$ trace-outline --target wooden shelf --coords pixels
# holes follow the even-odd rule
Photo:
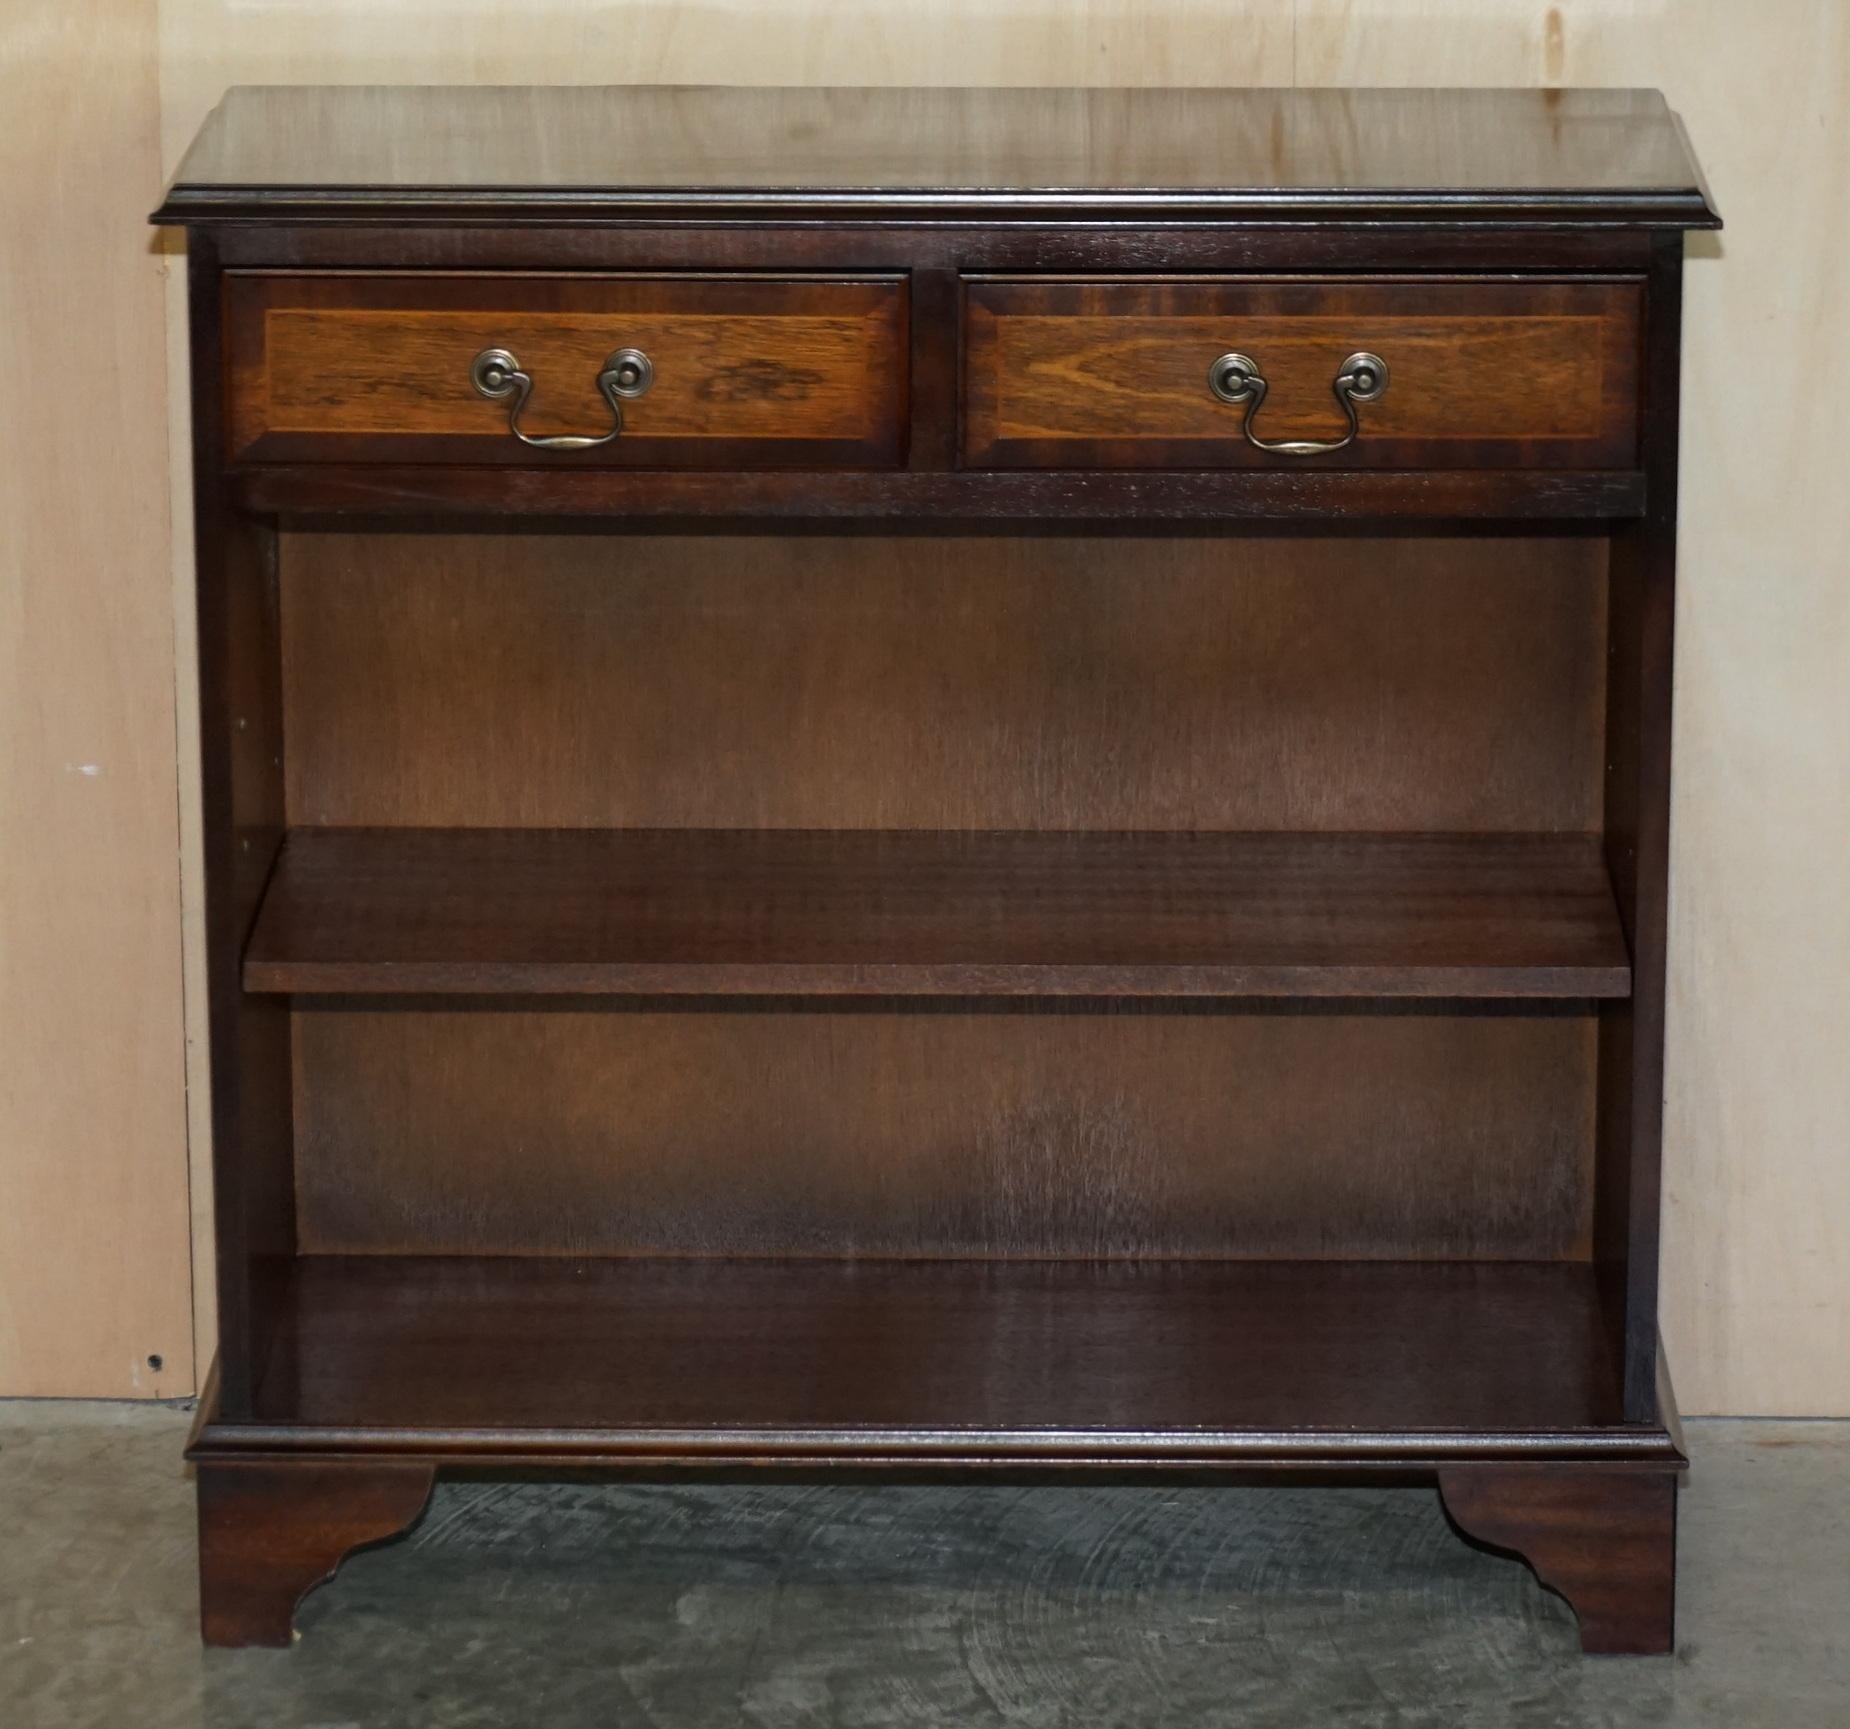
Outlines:
[[[309,1430],[341,1445],[699,1459],[1008,1457],[1153,1463],[1289,1453],[1296,1444],[1331,1455],[1387,1448],[1407,1457],[1437,1457],[1461,1438],[1567,1437],[1620,1422],[1619,1391],[1592,1270],[1583,1264],[1225,1262],[455,1259],[434,1257],[305,1257],[295,1262],[247,1443],[310,1445]]]
[[[890,995],[1101,996],[1625,997],[1631,989],[1628,955],[1598,837],[886,831],[581,831],[296,829],[289,834],[244,957],[243,982],[250,992],[886,996]]]

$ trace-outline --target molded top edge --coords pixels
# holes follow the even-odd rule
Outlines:
[[[1655,90],[1356,90],[301,86],[233,88],[203,126],[154,221],[737,220],[1424,222],[1446,224],[1719,226],[1679,122]]]

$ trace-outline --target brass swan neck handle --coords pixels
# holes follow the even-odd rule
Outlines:
[[[469,377],[477,393],[490,400],[513,399],[509,414],[509,432],[523,444],[536,449],[552,451],[580,451],[611,443],[623,430],[623,401],[643,396],[653,383],[653,366],[647,355],[635,348],[623,348],[610,355],[595,384],[611,410],[613,423],[609,432],[596,436],[574,435],[534,436],[523,431],[519,423],[533,388],[533,376],[522,368],[513,353],[504,348],[489,348],[474,356]]]
[[[1339,439],[1327,441],[1267,441],[1256,434],[1254,424],[1267,395],[1268,383],[1256,362],[1243,353],[1227,352],[1214,361],[1207,374],[1210,391],[1221,401],[1245,407],[1242,423],[1245,439],[1256,448],[1269,454],[1297,457],[1315,457],[1343,450],[1355,441],[1361,432],[1356,404],[1375,402],[1384,394],[1389,382],[1389,368],[1377,354],[1359,350],[1343,362],[1333,383],[1333,392],[1348,420],[1348,431]]]

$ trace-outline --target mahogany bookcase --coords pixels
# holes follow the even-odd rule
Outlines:
[[[234,91],[209,121],[156,220],[188,228],[219,1357],[195,1436],[205,1639],[286,1643],[296,1601],[353,1547],[405,1528],[443,1469],[1074,1473],[1435,1481],[1464,1533],[1526,1557],[1574,1606],[1589,1650],[1669,1648],[1680,1447],[1658,1343],[1657,1284],[1682,235],[1717,223],[1674,118],[1651,92],[279,89]]]

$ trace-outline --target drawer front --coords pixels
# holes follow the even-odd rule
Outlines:
[[[252,274],[228,276],[229,449],[233,462],[407,462],[672,468],[887,467],[903,456],[907,393],[907,293],[903,277],[583,276]],[[624,350],[646,357],[646,386],[639,366],[611,367]],[[517,368],[480,361],[491,350],[512,358]]]
[[[1359,280],[1159,278],[1070,280],[970,278],[965,287],[963,460],[975,467],[1169,468],[1325,466],[1367,468],[1634,468],[1638,460],[1642,284],[1628,280],[1542,282],[1452,278]],[[1243,355],[1264,383],[1237,402],[1216,395],[1209,374],[1227,355]],[[1379,356],[1386,384],[1368,401],[1378,378],[1343,373],[1352,355]],[[1261,449],[1253,440],[1341,447],[1291,452]],[[1354,435],[1336,382],[1351,378]],[[1222,388],[1241,389],[1238,367],[1221,371]]]

